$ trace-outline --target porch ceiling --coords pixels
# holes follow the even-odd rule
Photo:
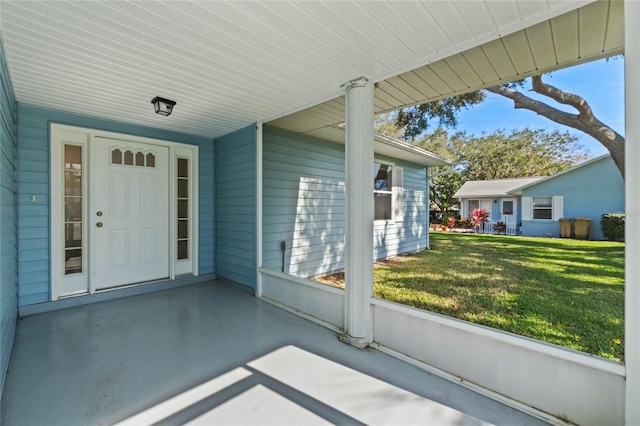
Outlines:
[[[300,2],[18,1],[0,0],[0,31],[17,102],[215,138],[256,121],[270,121],[274,125],[308,133],[344,121],[344,103],[339,85],[364,74],[377,83],[375,112],[384,112],[588,60],[623,52],[623,4],[619,1],[582,1],[340,2],[322,1]],[[178,101],[174,112],[169,118],[154,114],[149,100],[158,95]]]

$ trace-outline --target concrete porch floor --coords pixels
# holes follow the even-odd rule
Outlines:
[[[394,424],[482,424],[535,425],[541,421],[373,349],[359,350],[341,343],[333,332],[258,299],[226,283],[211,281],[174,289],[30,316],[19,320],[3,394],[0,421],[5,425],[172,424]]]

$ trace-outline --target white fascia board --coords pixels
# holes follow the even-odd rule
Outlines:
[[[381,134],[374,134],[374,147],[375,153],[384,155],[427,167],[446,166],[452,166],[456,163],[446,159],[423,149],[416,147]]]

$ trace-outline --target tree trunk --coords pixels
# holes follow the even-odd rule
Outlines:
[[[542,82],[541,76],[533,76],[532,81],[534,91],[551,98],[558,102],[571,106],[577,110],[579,114],[573,114],[559,110],[544,103],[528,97],[517,91],[505,86],[495,86],[487,88],[486,90],[508,98],[514,101],[514,107],[528,109],[555,122],[581,131],[591,136],[599,142],[608,150],[624,179],[624,154],[625,138],[596,118],[586,100],[577,95],[568,93]]]

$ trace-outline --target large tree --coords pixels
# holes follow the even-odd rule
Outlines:
[[[493,133],[476,136],[461,132],[450,135],[441,127],[431,134],[426,134],[413,143],[418,146],[458,163],[454,170],[443,174],[441,170],[435,170],[435,176],[430,181],[430,199],[445,216],[452,214],[452,207],[459,203],[454,195],[466,180],[483,180],[551,175],[586,160],[587,156],[582,146],[578,144],[576,138],[567,132],[536,130],[527,128],[506,133],[500,130]]]
[[[509,98],[514,101],[515,108],[522,108],[530,110],[555,122],[581,131],[591,136],[603,145],[610,153],[616,165],[624,178],[624,149],[625,139],[610,127],[599,120],[586,100],[581,96],[564,91],[542,81],[541,75],[531,77],[532,85],[532,90],[562,104],[570,106],[575,109],[575,113],[566,112],[525,95],[521,90],[523,86],[522,81],[490,87],[484,90]],[[453,127],[457,124],[457,112],[462,108],[467,108],[481,102],[485,99],[483,91],[477,91],[405,109],[399,111],[395,118],[396,125],[404,130],[404,136],[408,139],[413,139],[427,130],[430,121],[438,118],[438,124]]]

